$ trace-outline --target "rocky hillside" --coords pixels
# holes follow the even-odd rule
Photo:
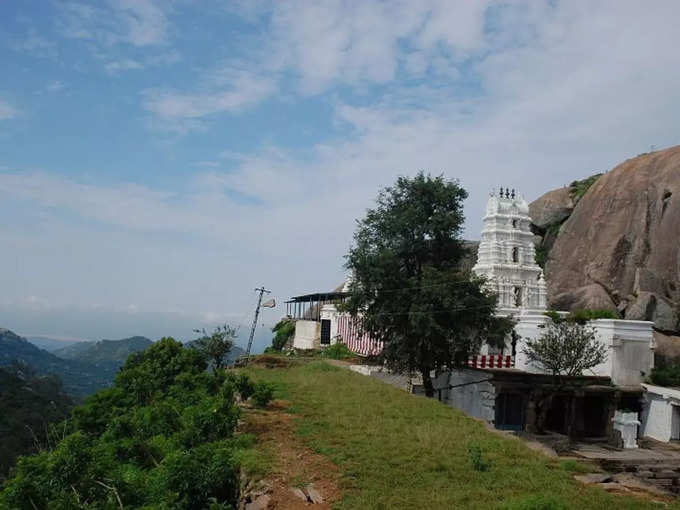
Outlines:
[[[538,242],[537,256],[545,265],[551,307],[563,310],[590,308],[616,310],[625,319],[653,320],[657,329],[668,332],[679,331],[678,314],[680,302],[680,159],[680,146],[639,156],[624,162],[605,174],[547,193],[531,204],[530,210]]]

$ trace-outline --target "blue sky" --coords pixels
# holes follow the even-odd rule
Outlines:
[[[279,302],[294,294],[334,288],[343,278],[342,264],[355,224],[381,188],[421,169],[459,179],[468,192],[466,237],[477,238],[488,190],[501,185],[518,188],[530,201],[550,189],[612,166],[643,151],[678,144],[677,120],[680,113],[680,35],[675,24],[680,10],[676,1],[420,1],[210,2],[134,0],[81,1],[0,1],[0,218],[0,325],[27,334],[97,339],[133,335],[190,337],[192,329],[224,322],[247,322],[257,285],[270,286]],[[258,335],[260,347],[269,340],[268,328],[283,310],[265,311]]]

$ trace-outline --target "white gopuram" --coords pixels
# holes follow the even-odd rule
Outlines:
[[[547,290],[542,270],[535,261],[535,250],[532,233],[530,227],[529,206],[525,199],[513,190],[501,188],[499,192],[492,191],[488,200],[476,265],[473,268],[473,272],[488,279],[488,284],[492,290],[498,294],[498,313],[505,315],[518,315],[529,311],[546,311]]]

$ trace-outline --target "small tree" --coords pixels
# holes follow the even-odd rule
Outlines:
[[[214,370],[221,370],[226,364],[228,355],[233,347],[234,341],[237,335],[237,330],[231,326],[226,324],[222,326],[217,326],[212,334],[208,335],[205,329],[193,330],[203,336],[194,341],[194,347],[197,349],[212,363]]]
[[[281,351],[295,334],[295,322],[287,317],[279,321],[271,330],[275,334],[272,340],[272,350]]]
[[[582,375],[584,371],[591,369],[607,360],[607,350],[605,345],[596,340],[594,328],[570,321],[552,322],[547,325],[547,329],[535,340],[528,340],[523,350],[529,361],[538,364],[557,378],[564,376],[571,377]]]

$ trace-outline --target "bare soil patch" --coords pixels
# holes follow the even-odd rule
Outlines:
[[[288,510],[312,508],[320,510],[332,508],[333,503],[340,499],[340,490],[338,484],[340,475],[337,467],[327,458],[306,447],[295,433],[293,421],[294,416],[287,411],[289,404],[284,401],[274,401],[267,410],[250,409],[245,413],[242,431],[256,436],[259,445],[270,453],[273,459],[272,469],[265,481],[270,490],[267,509]],[[302,499],[303,494],[318,501],[319,494],[323,501],[314,503]]]

